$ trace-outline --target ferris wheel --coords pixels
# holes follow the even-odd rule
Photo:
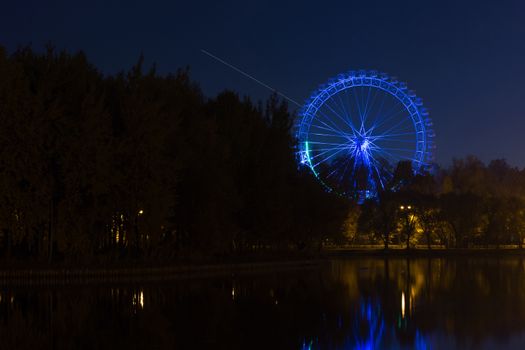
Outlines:
[[[433,157],[435,135],[432,129],[432,123],[420,99],[401,82],[383,73],[361,70],[339,75],[315,91],[302,109],[296,127],[296,136],[298,144],[298,159],[301,166],[307,166],[319,181],[330,191],[362,201],[367,198],[375,197],[378,192],[387,188],[396,166],[401,161],[411,161],[414,172],[419,173],[429,170]]]

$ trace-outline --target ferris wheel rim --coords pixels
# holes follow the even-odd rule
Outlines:
[[[326,184],[316,171],[315,167],[310,158],[309,141],[310,129],[312,125],[312,121],[323,107],[328,105],[327,101],[344,91],[362,87],[372,89],[379,90],[392,97],[403,106],[414,127],[415,145],[413,158],[406,158],[411,161],[417,173],[430,168],[433,157],[433,139],[435,135],[432,129],[432,123],[428,115],[428,111],[423,107],[422,100],[407,88],[406,84],[400,82],[384,73],[378,73],[374,71],[351,71],[345,74],[341,74],[330,80],[313,93],[304,105],[299,114],[300,119],[296,125],[296,137],[298,141],[298,159],[300,164],[308,166],[313,173],[328,190],[333,191],[332,187]],[[347,125],[351,128],[355,131],[353,125]]]

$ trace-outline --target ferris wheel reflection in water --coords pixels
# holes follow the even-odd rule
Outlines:
[[[341,331],[346,332],[343,342],[338,345],[321,343],[318,338],[309,339],[305,339],[300,350],[321,350],[325,348],[339,350],[362,350],[385,349],[403,349],[430,350],[431,348],[426,338],[421,331],[414,326],[407,311],[409,301],[406,298],[404,293],[402,293],[399,313],[396,322],[388,323],[385,319],[382,308],[380,303],[372,300],[362,299],[354,312],[352,319],[352,323],[348,325],[348,329]],[[338,323],[339,328],[343,328],[341,318]]]

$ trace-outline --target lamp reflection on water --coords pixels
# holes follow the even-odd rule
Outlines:
[[[135,314],[138,309],[143,309],[144,307],[144,292],[141,288],[140,290],[136,291],[133,292],[132,297],[132,304]]]
[[[401,299],[401,313],[403,319],[405,316],[405,296],[404,292],[402,292]]]

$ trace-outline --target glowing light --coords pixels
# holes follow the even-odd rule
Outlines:
[[[141,208],[138,212],[138,215],[143,215],[144,212]]]
[[[401,308],[402,318],[405,318],[405,296],[404,292],[402,292],[401,299]]]
[[[235,300],[235,287],[232,287],[231,294],[232,300]]]
[[[144,308],[144,303],[145,305],[144,298],[144,293],[142,289],[138,292],[139,293],[135,292],[133,293],[132,298],[132,304],[134,308],[134,311],[135,313],[137,308],[142,309]]]
[[[403,210],[406,208],[402,205],[401,207],[400,205],[400,209]]]
[[[368,150],[369,146],[369,142],[366,138],[362,143],[360,148],[362,152],[366,152]]]
[[[312,349],[313,341],[312,339],[309,343],[306,343],[306,341],[303,341],[303,342],[301,350],[310,350]]]
[[[381,315],[381,309],[380,305],[365,301],[360,303],[360,307],[356,317],[356,321],[354,324],[354,333],[356,334],[355,343],[352,347],[349,346],[344,348],[361,349],[378,349],[384,334],[384,321]],[[362,329],[367,329],[367,332],[361,332]]]
[[[309,144],[307,140],[305,143],[305,150],[304,154],[306,155],[307,164],[310,166],[312,170],[312,171],[316,177],[318,177],[317,173],[313,167],[311,167],[311,163],[309,147]]]

